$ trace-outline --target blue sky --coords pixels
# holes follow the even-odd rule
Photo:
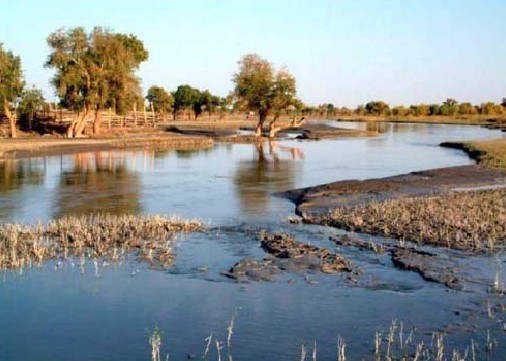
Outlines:
[[[74,1],[0,0],[0,40],[6,48],[21,56],[27,83],[41,88],[47,97],[55,99],[49,83],[51,72],[43,67],[49,51],[45,39],[52,32],[61,27],[84,26],[89,30],[96,26],[106,26],[118,32],[133,33],[143,40],[150,53],[150,58],[139,71],[144,91],[153,83],[173,90],[180,84],[186,83],[225,96],[233,87],[231,80],[241,56],[248,53],[257,53],[277,66],[285,65],[296,77],[300,99],[310,104],[331,102],[339,106],[355,106],[371,100],[383,100],[393,105],[443,101],[448,97],[478,103],[490,100],[498,103],[506,93],[506,0],[500,0],[222,0],[109,1],[100,0]]]

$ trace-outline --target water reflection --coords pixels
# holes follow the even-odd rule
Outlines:
[[[255,146],[255,154],[251,159],[241,160],[236,163],[234,182],[236,194],[242,209],[244,213],[253,213],[257,214],[265,211],[272,193],[284,189],[294,188],[296,183],[296,178],[298,173],[297,164],[297,160],[304,160],[304,153],[300,148],[287,146],[272,141],[268,143],[260,143]]]
[[[25,161],[13,160],[7,160],[3,162],[0,162],[0,191],[1,193],[19,189],[25,186],[42,184],[44,180],[44,165],[42,161],[37,159],[29,159]]]
[[[123,152],[97,152],[78,154],[73,156],[71,169],[61,171],[59,189],[56,195],[54,217],[83,214],[95,212],[104,212],[116,214],[135,213],[140,213],[142,210],[140,198],[140,178],[138,172],[127,168],[127,154]]]
[[[15,160],[6,160],[0,163],[0,217],[3,218],[16,212],[23,207],[22,201],[2,196],[7,195],[12,195],[13,198],[17,198],[15,194],[23,191],[24,188],[31,186],[39,186],[44,183],[45,175],[45,163],[39,159],[30,159],[32,158],[23,161]]]

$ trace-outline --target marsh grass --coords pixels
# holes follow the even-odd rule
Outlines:
[[[416,197],[395,199],[350,207],[336,208],[328,214],[314,220],[310,219],[307,221],[327,224],[344,229],[394,238],[402,242],[407,241],[451,248],[481,252],[489,252],[498,251],[506,245],[506,189],[465,192],[455,192],[433,197]]]
[[[459,143],[462,149],[480,162],[491,168],[506,170],[506,137],[501,139],[496,139],[488,140]]]
[[[201,222],[182,220],[176,217],[98,214],[76,217],[66,217],[50,221],[45,224],[39,223],[34,225],[0,224],[0,269],[15,269],[40,265],[46,260],[58,258],[77,257],[82,264],[85,257],[95,259],[100,258],[115,261],[133,251],[137,251],[140,258],[149,262],[154,266],[161,267],[169,267],[173,263],[175,255],[172,247],[176,233],[197,231],[202,228]]]
[[[495,360],[497,356],[501,357],[502,353],[498,341],[491,336],[488,330],[483,344],[478,344],[474,339],[470,339],[468,346],[463,350],[447,347],[445,340],[445,334],[440,332],[434,332],[430,337],[425,335],[424,340],[416,340],[412,329],[406,334],[403,323],[393,319],[387,331],[377,331],[372,342],[372,349],[355,359],[381,361],[458,361]],[[225,350],[227,361],[233,360],[229,338],[226,342],[222,342],[216,337],[211,334],[204,341],[203,355],[198,359],[207,360],[213,359],[220,361],[225,359]],[[148,339],[151,350],[151,361],[160,361],[160,347],[162,343],[162,333],[156,327]],[[317,361],[317,344],[314,340],[311,344],[305,342],[301,343],[299,361]],[[338,335],[335,353],[337,361],[345,361],[350,359],[347,355],[347,349],[348,345],[342,337]],[[230,328],[233,327],[235,317],[234,315],[227,329],[230,338]],[[196,355],[191,355],[191,359],[197,359]],[[214,342],[215,352],[211,351]]]

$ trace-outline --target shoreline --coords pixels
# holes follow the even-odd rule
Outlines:
[[[307,140],[334,139],[352,137],[365,137],[376,136],[377,132],[338,128],[317,122],[307,124],[297,128],[289,128],[278,133],[280,137],[270,139],[266,137],[257,137],[252,134],[254,122],[216,123],[200,123],[191,122],[166,125],[158,131],[151,131],[124,132],[119,134],[105,133],[101,136],[94,136],[79,138],[68,138],[52,136],[35,136],[31,135],[14,139],[8,138],[0,141],[0,160],[68,154],[95,151],[106,151],[118,149],[151,149],[155,150],[184,149],[205,149],[213,147],[216,143],[239,143],[254,144],[259,142],[302,139]],[[295,139],[289,136],[295,134]]]
[[[506,228],[504,221],[506,214],[506,138],[484,141],[443,143],[439,146],[461,149],[470,157],[477,160],[478,164],[425,170],[387,177],[362,180],[346,180],[282,192],[277,195],[291,200],[296,206],[295,213],[302,217],[303,223],[326,225],[349,231],[373,235],[379,235],[402,242],[408,241],[424,245],[428,245],[475,252],[494,252],[506,246]]]

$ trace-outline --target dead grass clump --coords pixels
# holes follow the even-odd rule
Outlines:
[[[115,261],[127,253],[136,250],[141,258],[150,261],[154,266],[167,267],[172,264],[174,257],[172,247],[175,234],[179,232],[188,232],[200,230],[202,226],[199,221],[186,221],[175,217],[120,215],[105,215],[92,215],[77,217],[66,217],[51,221],[46,224],[38,224],[30,226],[25,226],[14,224],[6,224],[0,225],[0,269],[13,269],[42,264],[46,260],[59,257],[64,258],[71,256],[79,257],[86,256],[94,258],[104,258]]]
[[[301,264],[298,266],[306,266],[312,263],[313,258],[317,262],[318,267],[323,273],[348,272],[352,272],[353,270],[350,262],[340,255],[329,251],[329,250],[296,241],[292,236],[285,234],[269,234],[265,232],[260,232],[261,247],[267,252],[277,258],[290,260]]]
[[[335,209],[327,215],[319,219],[308,219],[308,221],[322,223],[349,230],[372,234],[377,234],[397,239],[457,249],[477,251],[496,251],[505,246],[506,238],[506,189],[464,192],[455,192],[433,197],[416,197],[396,199],[350,207],[343,207]]]

